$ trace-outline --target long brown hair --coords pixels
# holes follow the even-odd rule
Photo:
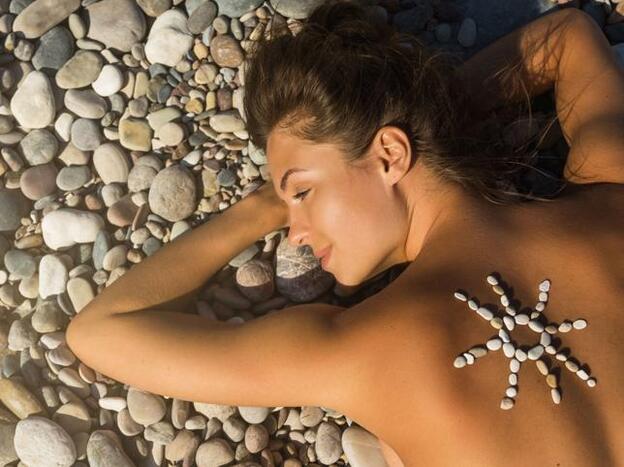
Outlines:
[[[474,122],[470,99],[457,77],[458,60],[446,51],[429,49],[417,36],[398,32],[389,25],[372,19],[364,8],[350,0],[327,0],[314,10],[296,33],[286,27],[275,27],[252,46],[246,57],[244,108],[247,128],[252,144],[266,151],[268,134],[277,127],[286,129],[294,136],[311,142],[335,144],[349,163],[366,155],[378,129],[387,125],[400,127],[409,138],[413,156],[411,163],[421,156],[424,165],[445,180],[457,182],[494,203],[505,204],[528,199],[548,199],[519,192],[515,186],[524,170],[536,170],[532,164],[538,152],[526,151],[533,138],[513,150],[504,144],[500,135],[501,123],[490,120]],[[544,136],[554,119],[540,136]]]

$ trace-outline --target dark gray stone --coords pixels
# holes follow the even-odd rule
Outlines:
[[[41,38],[39,46],[32,59],[33,66],[38,70],[45,68],[57,70],[74,54],[74,39],[70,31],[62,26],[57,26],[44,34]]]

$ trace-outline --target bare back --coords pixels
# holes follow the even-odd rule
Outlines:
[[[624,185],[597,184],[574,187],[574,191],[549,203],[535,202],[509,208],[504,228],[460,233],[446,247],[414,261],[392,284],[371,299],[380,302],[377,314],[360,320],[360,332],[370,349],[371,366],[378,368],[369,388],[361,393],[348,415],[396,450],[406,466],[460,465],[465,466],[504,465],[624,465],[624,435],[620,429],[624,410],[624,242]],[[498,272],[522,307],[533,308],[537,302],[538,284],[547,277],[552,284],[544,316],[549,323],[586,318],[587,328],[556,335],[562,340],[558,349],[570,348],[572,356],[587,364],[598,385],[592,388],[550,354],[543,357],[558,376],[563,401],[555,406],[544,378],[532,360],[526,360],[520,369],[515,407],[503,411],[499,406],[508,384],[509,362],[501,350],[489,352],[471,365],[459,369],[452,366],[456,355],[497,335],[497,330],[452,295],[461,288],[484,304],[501,305],[485,278],[491,272]],[[511,334],[520,345],[539,342],[539,335],[520,325]]]

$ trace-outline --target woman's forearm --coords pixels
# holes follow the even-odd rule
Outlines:
[[[88,304],[74,319],[90,319],[117,313],[122,313],[144,309],[173,308],[172,304],[189,303],[207,281],[236,255],[261,237],[284,226],[283,213],[267,204],[263,198],[252,193],[207,222],[183,234],[164,246],[153,255],[133,266],[122,276],[107,287]]]

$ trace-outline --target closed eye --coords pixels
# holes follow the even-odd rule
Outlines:
[[[298,200],[302,200],[306,197],[307,193],[311,190],[308,189],[293,196],[293,198]]]

